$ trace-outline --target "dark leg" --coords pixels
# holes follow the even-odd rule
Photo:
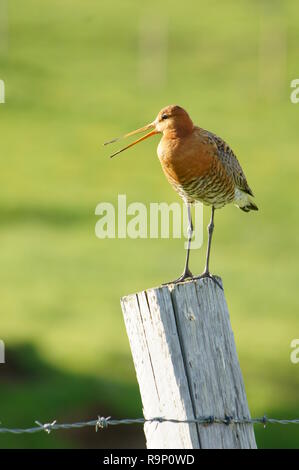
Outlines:
[[[166,284],[182,282],[186,279],[194,278],[189,268],[189,264],[190,248],[193,232],[193,226],[191,212],[191,207],[189,203],[186,203],[187,207],[188,215],[188,242],[186,258],[184,270],[181,276],[177,279],[173,281],[164,284]]]
[[[205,269],[203,274],[210,274],[209,271],[209,267],[210,255],[211,245],[214,228],[214,214],[215,210],[213,205],[212,207],[211,216],[210,224],[209,222],[208,229],[208,242],[206,258],[206,264]]]
[[[190,249],[193,232],[193,226],[191,212],[191,208],[190,204],[187,204],[188,218],[188,242],[186,258],[184,270],[182,276],[187,277],[194,277],[189,269],[189,263]]]
[[[211,279],[223,290],[222,286],[220,284],[214,276],[210,274],[209,267],[210,255],[211,245],[214,228],[214,214],[215,210],[214,206],[212,206],[211,217],[210,224],[209,222],[208,229],[208,242],[206,258],[206,263],[204,272],[197,278],[200,279],[205,278],[209,278]]]

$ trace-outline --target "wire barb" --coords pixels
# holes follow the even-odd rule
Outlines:
[[[233,421],[233,417],[229,416],[226,415],[225,418],[225,423],[228,427]]]
[[[108,420],[112,417],[106,417],[108,418],[98,416],[98,420],[97,420],[95,428],[95,429],[97,433],[98,429],[103,429],[108,427]]]
[[[47,423],[43,424],[36,420],[35,423],[43,430],[47,433],[50,434],[51,431],[53,427],[53,425],[54,427],[57,421],[55,420],[51,423]]]
[[[268,421],[268,419],[266,415],[264,415],[262,419],[262,422],[264,426],[264,430],[266,427],[266,425]]]

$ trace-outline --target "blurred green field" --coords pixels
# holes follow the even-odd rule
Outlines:
[[[231,206],[216,213],[212,271],[222,276],[252,416],[298,418],[299,365],[290,363],[290,341],[299,336],[298,296],[299,226],[298,217],[299,137],[298,128],[299,106],[290,102],[290,81],[298,77],[299,10],[296,0],[270,1],[153,2],[92,0],[10,1],[5,21],[6,2],[1,0],[0,37],[0,77],[6,84],[6,104],[0,104],[1,149],[0,198],[0,288],[1,321],[0,336],[6,343],[7,363],[0,366],[0,421],[3,426],[32,426],[36,419],[43,422],[94,419],[98,414],[119,417],[141,417],[142,407],[119,303],[122,295],[159,284],[180,274],[185,256],[182,240],[98,240],[95,235],[95,206],[102,201],[116,202],[118,194],[126,194],[128,202],[178,201],[178,197],[166,182],[156,155],[157,138],[153,138],[113,161],[108,158],[109,150],[102,147],[103,141],[150,122],[164,105],[176,103],[186,108],[196,123],[219,134],[228,141],[238,156],[254,191],[261,212],[245,214]],[[142,445],[141,430],[134,430],[133,443],[128,441],[128,428],[117,433],[85,431],[13,436],[0,435],[0,447],[54,447],[127,446]],[[258,447],[299,447],[299,426],[256,426]],[[206,246],[191,255],[191,271],[202,272]],[[209,209],[205,209],[205,223],[209,216]]]

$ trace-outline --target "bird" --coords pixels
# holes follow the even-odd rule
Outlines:
[[[116,142],[120,139],[129,137],[139,133],[150,131],[145,135],[112,154],[111,158],[152,136],[159,134],[163,134],[157,148],[157,153],[164,173],[168,181],[183,200],[187,207],[188,219],[188,240],[186,258],[183,273],[171,283],[177,283],[192,279],[210,278],[222,289],[215,275],[210,274],[210,256],[212,239],[214,227],[215,210],[232,203],[244,212],[257,211],[259,207],[251,200],[254,196],[239,162],[233,151],[223,139],[214,133],[194,124],[186,110],[177,105],[170,105],[163,108],[158,114],[155,120],[143,127],[104,143],[106,145]],[[211,208],[211,217],[208,227],[208,238],[205,267],[203,273],[197,277],[192,274],[189,267],[190,248],[193,232],[193,226],[190,206],[199,201]]]

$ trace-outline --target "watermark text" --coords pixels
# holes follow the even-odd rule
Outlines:
[[[291,348],[293,349],[290,355],[290,359],[293,364],[298,364],[299,362],[299,339],[293,339],[291,342]]]
[[[5,363],[5,344],[3,340],[0,340],[0,364],[3,363]]]
[[[291,88],[293,88],[295,89],[291,92],[290,99],[293,104],[295,104],[299,103],[299,79],[295,79],[291,81]]]
[[[3,80],[0,80],[0,104],[6,103],[5,102],[5,84]]]
[[[176,202],[169,204],[165,202],[151,202],[148,208],[144,203],[138,202],[127,203],[126,195],[118,195],[116,206],[109,202],[102,202],[98,204],[95,210],[95,214],[100,217],[96,224],[95,231],[97,237],[101,239],[108,238],[130,238],[134,239],[141,238],[151,238],[156,239],[160,237],[164,239],[173,238],[185,238],[187,241],[189,237],[188,224],[188,214],[187,207]],[[197,202],[194,206],[193,225],[194,229],[191,244],[191,249],[196,249],[201,247],[203,243],[203,205]],[[186,240],[185,247],[186,249],[188,244]]]

